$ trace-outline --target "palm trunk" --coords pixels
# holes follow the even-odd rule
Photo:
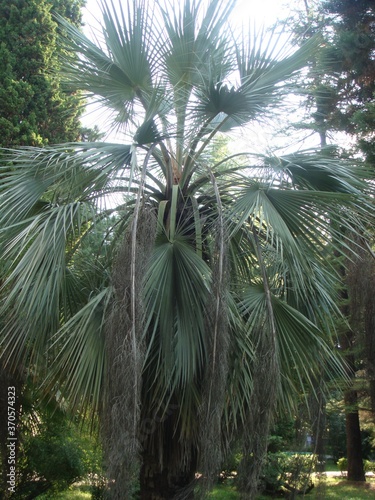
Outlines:
[[[173,464],[165,464],[162,469],[158,461],[158,457],[144,453],[142,459],[142,465],[140,477],[140,500],[170,500],[179,498],[183,498],[187,500],[193,499],[194,495],[193,491],[188,491],[194,480],[195,476],[195,463],[191,463],[187,470],[181,470],[179,474],[175,472]]]
[[[189,500],[194,498],[194,482],[197,465],[197,451],[191,448],[190,453],[186,454],[177,439],[173,439],[173,431],[170,425],[169,417],[167,420],[159,424],[163,428],[162,433],[164,433],[169,426],[171,433],[164,436],[164,439],[160,440],[155,436],[151,435],[147,436],[143,444],[142,463],[140,474],[140,500],[176,500],[178,499]],[[155,446],[155,440],[159,441],[161,449]],[[159,434],[157,429],[154,434]]]
[[[181,428],[181,421],[180,408],[176,400],[169,400],[163,407],[151,409],[147,397],[148,391],[144,385],[143,390],[143,404],[139,428],[139,439],[141,448],[140,489],[140,500],[158,500],[181,499],[186,500],[194,498],[193,493],[195,475],[197,468],[197,459],[198,455],[194,437],[187,431],[183,432]]]
[[[253,390],[246,425],[242,459],[239,469],[239,485],[242,500],[252,500],[256,497],[259,487],[259,480],[266,456],[269,433],[275,410],[280,381],[280,373],[277,356],[277,349],[276,330],[270,289],[258,236],[254,228],[253,233],[258,255],[258,259],[262,272],[263,286],[265,291],[268,316],[268,324],[258,333],[259,337],[254,349],[256,357],[254,368]]]

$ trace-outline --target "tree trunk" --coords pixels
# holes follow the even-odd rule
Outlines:
[[[359,271],[358,266],[358,262],[352,267],[349,260],[348,268],[340,267],[340,273],[345,285],[341,292],[342,303],[341,308],[344,317],[349,319],[351,326],[340,335],[340,343],[344,353],[347,364],[347,372],[352,381],[351,385],[344,394],[345,411],[346,419],[346,438],[347,452],[348,472],[347,479],[350,481],[365,481],[365,475],[363,463],[358,406],[358,396],[356,391],[353,387],[353,383],[355,379],[356,368],[355,363],[355,349],[358,339],[355,332],[360,328],[358,318],[359,305],[358,300],[356,286],[352,286]]]
[[[371,410],[375,418],[375,303],[374,299],[375,285],[375,266],[374,257],[367,252],[364,261],[360,263],[366,270],[365,275],[366,280],[364,284],[365,290],[362,289],[362,295],[364,298],[364,319],[365,341],[366,363],[366,369],[369,386]]]
[[[254,344],[254,350],[256,358],[253,371],[253,387],[244,435],[243,455],[238,472],[239,480],[238,482],[242,500],[252,500],[256,497],[259,487],[259,480],[267,452],[267,443],[272,420],[274,416],[278,392],[280,391],[280,370],[277,353],[277,334],[271,295],[266,268],[263,258],[262,250],[257,232],[253,229],[254,240],[256,245],[258,260],[262,273],[262,280],[266,298],[268,317],[268,324],[264,324],[262,328],[256,332],[258,336]]]
[[[183,435],[178,405],[170,403],[165,410],[151,414],[147,413],[142,414],[140,425],[140,441],[142,450],[141,457],[140,482],[140,500],[189,500],[194,498],[195,474],[197,470],[198,456],[197,450],[193,443],[194,439],[188,434]]]
[[[316,381],[317,390],[317,394],[313,397],[312,408],[313,416],[312,427],[315,445],[314,448],[314,452],[317,456],[317,464],[316,468],[318,473],[325,473],[325,451],[324,438],[326,419],[326,403],[324,394],[321,387],[321,382]]]
[[[142,465],[140,475],[140,500],[176,500],[180,498],[186,500],[194,499],[194,494],[193,489],[197,462],[195,457],[191,459],[189,464],[185,467],[180,467],[180,470],[176,470],[176,465],[172,463],[168,464],[164,463],[161,467],[159,457],[154,454],[148,454],[147,451],[142,454]]]
[[[357,392],[352,390],[346,392],[344,398],[346,408],[346,430],[347,452],[347,460],[348,464],[347,479],[350,481],[365,481],[365,474],[363,464],[359,414],[357,408]]]
[[[350,481],[365,481],[365,475],[363,463],[359,416],[358,407],[358,399],[357,392],[350,387],[344,394],[346,421],[346,438],[347,450],[348,472],[347,479]],[[354,357],[352,353],[354,338],[354,333],[350,331],[341,336],[341,344],[346,354],[345,358],[349,366],[350,375],[354,380],[355,374]]]

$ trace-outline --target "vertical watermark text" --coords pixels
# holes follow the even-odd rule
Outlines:
[[[17,444],[16,421],[17,421],[16,414],[16,389],[13,385],[8,387],[7,402],[8,409],[7,414],[7,434],[8,432],[7,441],[7,487],[8,493],[11,494],[16,492],[16,452]]]

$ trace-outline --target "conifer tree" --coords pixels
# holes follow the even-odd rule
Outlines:
[[[0,126],[1,130],[0,145],[4,147],[11,147],[23,145],[41,146],[48,144],[77,140],[79,136],[79,124],[80,104],[77,95],[64,93],[57,77],[57,24],[53,17],[53,10],[77,25],[81,23],[80,9],[85,0],[0,0],[0,70]]]
[[[341,144],[341,151],[345,149],[345,156],[360,156],[365,160],[370,171],[374,172],[375,160],[374,136],[375,126],[375,62],[374,58],[375,40],[375,6],[373,0],[328,0],[317,3],[312,0],[304,2],[306,10],[299,12],[299,19],[293,28],[293,32],[301,41],[319,31],[325,38],[325,43],[310,61],[309,77],[301,85],[307,98],[310,115],[310,122],[298,125],[301,128],[310,129],[319,134],[321,146],[326,148],[330,137],[335,137],[336,132],[344,132],[351,140],[351,151],[345,142]],[[374,361],[374,315],[372,301],[374,290],[373,258],[366,247],[361,248],[364,242],[360,239],[356,241],[358,257],[353,263],[350,258],[336,264],[342,278],[341,301],[341,311],[348,321],[340,333],[340,344],[348,363],[348,372],[354,380],[361,360],[366,365],[371,397],[375,402]],[[348,480],[365,481],[362,459],[360,425],[358,407],[358,395],[354,385],[345,391],[348,465]],[[349,235],[343,233],[342,237],[343,243]]]

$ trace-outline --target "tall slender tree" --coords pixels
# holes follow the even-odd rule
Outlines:
[[[327,136],[334,137],[336,132],[344,132],[351,140],[352,145],[350,149],[346,146],[341,147],[346,157],[360,154],[366,159],[369,170],[374,170],[373,154],[371,140],[374,129],[374,124],[371,111],[373,106],[375,88],[374,84],[375,66],[373,55],[375,44],[375,34],[373,28],[375,12],[373,2],[369,1],[328,0],[320,3],[306,1],[306,10],[295,29],[295,33],[305,39],[318,30],[325,36],[326,44],[311,61],[309,85],[304,91],[309,97],[308,101],[314,112],[311,116],[313,120],[304,126],[319,133],[321,146],[325,147],[328,143]],[[354,381],[358,364],[357,357],[365,357],[369,375],[373,373],[373,351],[369,350],[367,355],[359,346],[367,344],[370,348],[373,344],[372,313],[368,303],[366,307],[369,312],[367,327],[357,320],[361,317],[354,310],[364,310],[364,303],[358,304],[358,284],[354,289],[351,285],[358,281],[353,277],[360,276],[364,265],[373,259],[365,237],[363,242],[357,238],[358,252],[362,258],[354,260],[358,269],[354,270],[350,258],[338,263],[342,279],[341,297],[342,311],[349,323],[342,327],[340,344],[346,353],[349,367],[349,373]],[[345,397],[347,404],[347,423],[348,480],[365,480],[362,459],[357,391],[353,387],[346,390]],[[363,298],[372,291],[365,291],[373,282],[373,277],[369,276],[362,284]],[[362,342],[361,330],[367,330],[366,342]],[[371,274],[372,266],[368,264],[367,268]],[[358,249],[363,243],[365,248]]]

